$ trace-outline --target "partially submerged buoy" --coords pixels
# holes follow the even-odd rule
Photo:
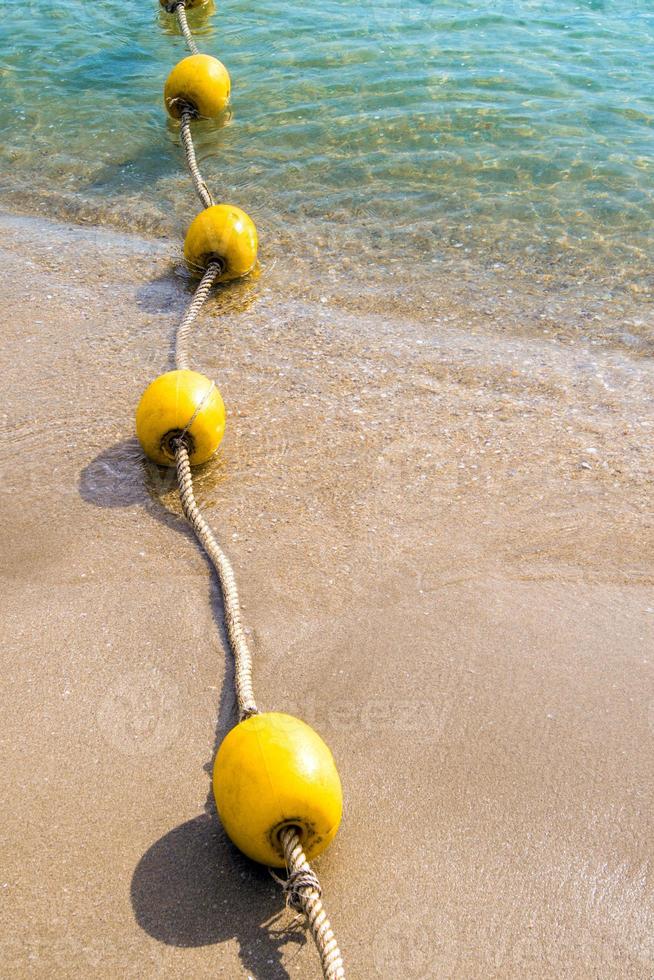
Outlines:
[[[235,205],[225,204],[211,205],[198,214],[189,227],[184,241],[184,256],[189,269],[194,275],[203,275],[211,261],[217,261],[221,266],[222,271],[217,281],[226,281],[242,277],[251,272],[256,263],[258,243],[257,231],[253,221],[246,213]]]
[[[321,853],[336,835],[342,817],[342,788],[335,762],[327,745],[311,727],[299,719],[283,713],[270,712],[251,716],[231,730],[222,743],[216,756],[213,773],[213,789],[218,813],[225,830],[234,844],[251,859],[271,867],[284,867],[284,851],[278,835],[287,827],[295,828],[308,860]]]
[[[197,116],[210,119],[219,117],[228,103],[231,89],[230,76],[225,66],[216,58],[203,54],[193,54],[181,60],[170,73],[166,81],[164,91],[164,100],[167,111],[175,119],[180,119],[184,110],[189,109]]]
[[[189,370],[173,370],[158,377],[147,387],[141,398],[136,413],[136,430],[139,441],[148,458],[161,465],[175,466],[175,441],[183,437],[188,449],[190,461],[194,465],[206,462],[216,451],[223,437],[225,426],[225,410],[223,400],[214,382],[201,373]]]

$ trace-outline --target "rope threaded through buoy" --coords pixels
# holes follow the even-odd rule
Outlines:
[[[344,980],[345,974],[342,956],[328,917],[321,900],[322,891],[318,878],[306,859],[298,834],[293,827],[288,827],[281,831],[280,836],[289,876],[283,886],[291,907],[305,914],[315,943],[320,955],[325,980]]]
[[[216,573],[222,594],[225,624],[230,649],[234,658],[236,696],[240,722],[259,713],[254,696],[252,677],[253,663],[241,616],[241,608],[236,577],[231,563],[202,514],[195,498],[188,447],[184,434],[180,433],[173,442],[179,495],[183,512]],[[304,914],[319,954],[325,980],[344,980],[345,972],[342,956],[322,901],[322,889],[317,876],[308,862],[296,829],[287,826],[280,832],[279,839],[283,849],[288,875],[282,886],[291,907]],[[209,263],[177,330],[175,340],[175,364],[178,369],[189,370],[188,342],[190,331],[217,280],[224,271],[220,261],[214,260]],[[191,125],[196,113],[188,106],[182,111],[180,133],[188,167],[196,192],[205,208],[213,205],[213,199],[200,173],[192,138]],[[187,21],[184,1],[180,0],[174,9],[187,45],[193,54],[199,53]]]

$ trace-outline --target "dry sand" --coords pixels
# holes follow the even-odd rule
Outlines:
[[[654,673],[652,362],[619,351],[458,329],[456,308],[441,327],[290,298],[267,277],[221,294],[198,325],[193,351],[196,366],[218,380],[231,416],[222,455],[198,475],[198,496],[237,569],[256,656],[255,685],[261,707],[293,711],[314,724],[333,749],[344,781],[346,812],[340,835],[316,866],[352,978],[652,977],[654,973],[653,815]],[[220,631],[220,602],[207,565],[181,519],[169,479],[143,462],[132,435],[133,410],[144,385],[164,368],[188,287],[175,272],[176,246],[5,215],[0,223],[3,271],[3,676],[2,766],[5,806],[2,828],[3,977],[318,977],[317,956],[265,870],[248,863],[227,842],[207,801],[213,747],[235,720],[231,675]]]

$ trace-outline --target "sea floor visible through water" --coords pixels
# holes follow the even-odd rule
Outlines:
[[[317,862],[328,908],[353,977],[650,977],[654,968],[652,854],[654,570],[652,364],[642,332],[604,308],[605,330],[584,330],[593,310],[550,282],[545,306],[524,277],[506,275],[504,291],[491,289],[484,276],[435,270],[431,295],[404,303],[401,277],[390,276],[386,298],[336,269],[331,292],[281,252],[253,281],[223,289],[208,304],[191,341],[192,364],[216,380],[229,410],[226,437],[217,457],[196,473],[198,499],[236,567],[255,656],[255,686],[261,707],[296,712],[316,727],[333,749],[345,785],[345,820],[333,847]],[[180,268],[178,243],[6,214],[0,220],[4,289],[4,524],[3,672],[8,702],[2,737],[4,798],[11,801],[3,836],[4,969],[13,976],[317,978],[316,953],[268,875],[239,856],[224,838],[211,804],[208,771],[216,743],[236,719],[217,585],[180,515],[172,473],[145,464],[133,434],[133,410],[146,383],[169,367],[174,331],[193,286]]]
[[[275,295],[361,312],[489,332],[652,354],[654,223],[652,132],[654,125],[654,14],[649,0],[625,0],[618,5],[599,0],[498,0],[487,10],[473,0],[395,3],[390,0],[363,0],[355,6],[336,0],[267,0],[257,5],[231,0],[227,7],[208,2],[189,11],[189,21],[201,50],[224,61],[233,80],[230,106],[220,120],[194,122],[193,133],[202,174],[216,199],[237,204],[251,214],[260,231],[262,278]],[[187,53],[176,19],[152,3],[117,6],[108,0],[85,5],[76,0],[61,0],[55,5],[30,2],[11,5],[11,38],[0,81],[0,207],[179,241],[198,209],[186,175],[178,125],[165,116],[161,85],[174,64]]]

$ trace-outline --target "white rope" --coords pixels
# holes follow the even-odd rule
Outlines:
[[[196,55],[200,53],[188,24],[186,14],[185,3],[181,0],[174,9],[179,25],[188,47],[192,54]]]
[[[296,910],[304,913],[320,956],[325,980],[345,980],[345,971],[342,956],[328,917],[321,900],[322,891],[319,880],[307,860],[296,830],[289,826],[281,832],[280,837],[284,850],[284,854],[289,876],[283,886],[289,903]]]
[[[191,134],[191,121],[194,117],[193,111],[189,108],[184,108],[182,112],[180,124],[180,136],[185,152],[187,163],[193,182],[196,192],[202,203],[205,208],[213,205],[213,199],[200,173]]]
[[[177,369],[189,370],[189,359],[187,347],[190,330],[207,298],[217,278],[222,270],[221,264],[217,262],[210,262],[187,309],[176,334],[175,345],[175,364]]]
[[[235,575],[231,563],[220,547],[211,529],[201,514],[194,496],[188,449],[183,438],[179,438],[174,445],[180,498],[184,513],[216,571],[223,597],[225,624],[235,664],[235,685],[240,721],[258,713],[252,686],[252,659],[242,624],[240,604]]]

